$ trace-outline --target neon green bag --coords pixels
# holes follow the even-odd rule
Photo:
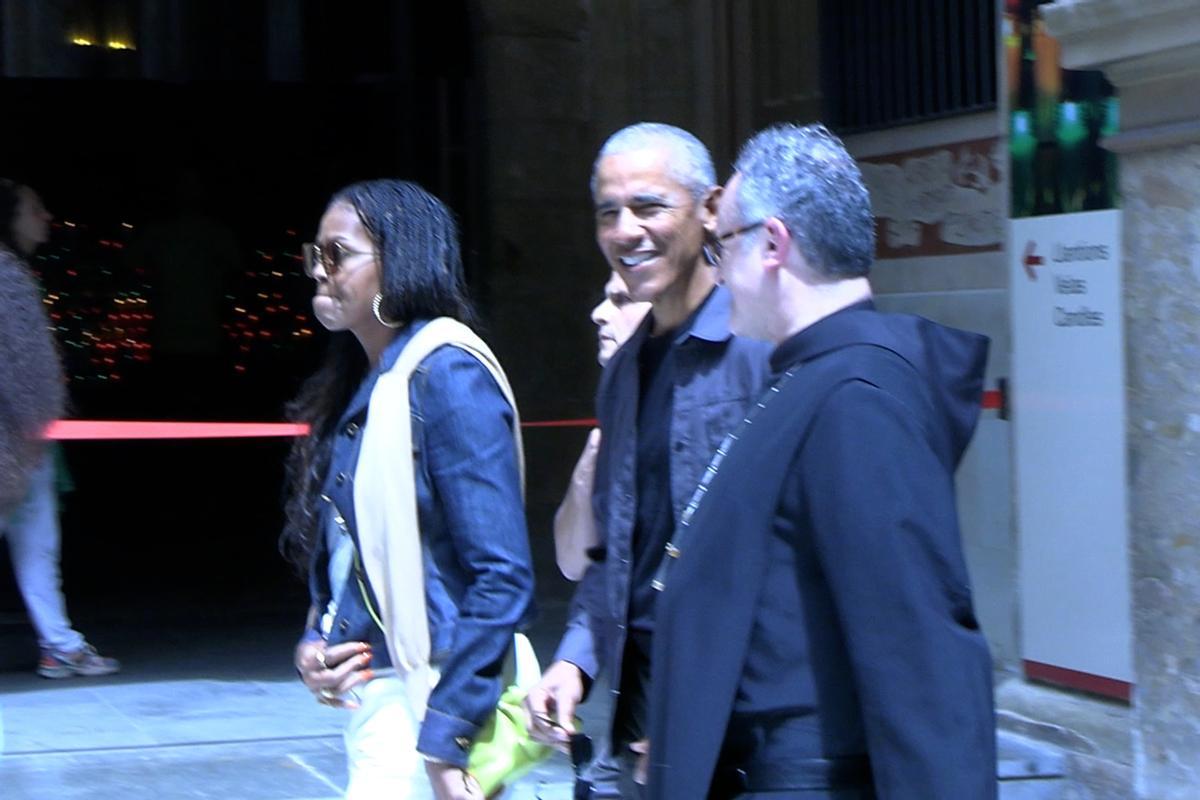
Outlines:
[[[474,742],[469,755],[468,771],[480,784],[485,795],[489,796],[498,789],[518,779],[551,754],[552,748],[534,741],[530,736],[522,703],[527,691],[513,684],[502,693],[494,715],[484,726]]]
[[[468,759],[468,771],[480,784],[485,795],[489,796],[499,788],[518,779],[551,754],[552,748],[534,741],[529,734],[522,702],[529,689],[533,687],[541,677],[541,669],[532,645],[524,634],[515,633],[510,655],[505,664],[504,673],[512,682],[501,694],[495,713],[483,727],[473,743]]]

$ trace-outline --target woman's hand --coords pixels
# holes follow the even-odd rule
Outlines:
[[[450,764],[426,761],[426,771],[437,800],[486,800],[481,787],[476,779],[468,772],[461,768]]]
[[[356,708],[358,704],[340,697],[355,687],[366,683],[374,677],[372,670],[368,668],[371,658],[371,646],[365,642],[349,642],[327,647],[323,641],[302,641],[296,648],[295,665],[304,684],[314,693],[318,702],[335,707]]]

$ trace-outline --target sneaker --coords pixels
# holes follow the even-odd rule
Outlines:
[[[85,643],[79,650],[72,652],[49,650],[43,650],[37,669],[39,675],[46,678],[57,679],[75,676],[83,676],[87,677],[109,675],[119,671],[120,665],[116,659],[101,656],[92,645]]]

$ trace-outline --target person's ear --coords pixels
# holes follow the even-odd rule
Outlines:
[[[792,245],[792,238],[790,232],[781,220],[776,217],[768,217],[764,222],[765,237],[762,260],[764,269],[771,271],[784,268]]]
[[[701,201],[701,211],[704,228],[710,234],[716,234],[717,214],[720,199],[723,192],[723,187],[719,186],[713,186],[706,193]]]

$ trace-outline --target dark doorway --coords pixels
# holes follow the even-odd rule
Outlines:
[[[56,217],[53,239],[36,258],[71,379],[72,416],[83,419],[276,420],[321,351],[323,333],[308,315],[311,284],[299,273],[299,245],[311,238],[328,195],[344,184],[369,177],[393,176],[416,180],[444,199],[461,217],[469,279],[480,284],[479,77],[474,68],[472,23],[465,2],[182,0],[170,3],[31,3],[0,0],[0,100],[6,113],[0,148],[0,173],[35,187]],[[78,627],[130,622],[130,616],[235,619],[281,607],[300,624],[305,592],[275,553],[285,440],[72,442],[63,447],[74,491],[62,494],[64,587]],[[0,572],[0,609],[7,619],[23,615],[9,571]]]

